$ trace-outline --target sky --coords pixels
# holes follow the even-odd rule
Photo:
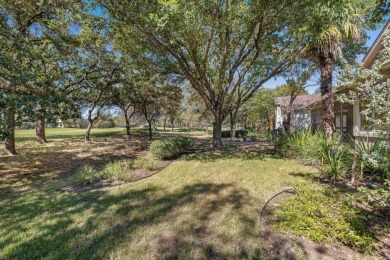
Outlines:
[[[369,38],[366,43],[366,47],[370,48],[376,39],[378,37],[384,26],[384,23],[383,25],[378,28],[378,29],[371,31],[367,31],[367,36],[368,34]],[[270,80],[264,84],[265,89],[266,88],[274,88],[278,86],[282,85],[286,83],[284,79],[280,77],[278,77]],[[314,86],[307,87],[307,91],[310,93],[308,94],[313,94],[319,87],[318,85]],[[318,76],[320,75],[316,75],[309,83],[309,85],[317,84],[316,83],[317,80],[318,82]],[[361,55],[358,58],[361,62],[365,55]]]

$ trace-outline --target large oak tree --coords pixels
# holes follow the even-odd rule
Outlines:
[[[150,1],[119,1],[97,0],[112,19],[112,24],[119,37],[123,40],[122,49],[131,48],[134,42],[143,46],[147,51],[159,56],[177,67],[190,83],[191,87],[198,93],[207,108],[213,116],[213,144],[216,148],[222,145],[221,136],[221,129],[222,123],[232,110],[246,102],[264,83],[284,70],[290,59],[297,50],[298,43],[289,36],[287,26],[296,20],[301,9],[300,2],[283,0],[239,1],[186,1],[182,0]]]

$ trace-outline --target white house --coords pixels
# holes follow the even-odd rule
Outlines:
[[[297,96],[294,101],[291,108],[291,126],[296,130],[298,130],[309,127],[311,124],[311,112],[306,108],[311,104],[321,99],[320,94],[314,94],[312,95],[307,95]],[[275,129],[283,129],[283,123],[287,120],[287,116],[288,108],[290,103],[291,97],[275,97],[274,100],[276,108],[275,109]]]

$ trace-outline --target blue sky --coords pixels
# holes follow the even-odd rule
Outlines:
[[[369,38],[366,43],[367,48],[371,47],[374,42],[382,30],[384,25],[383,25],[378,28],[378,29],[371,31],[367,31],[367,36],[368,34]],[[264,83],[264,87],[269,88],[274,88],[281,85],[285,84],[285,82],[283,78],[277,77],[279,78],[269,80],[265,85]],[[310,86],[312,87],[308,87],[307,89],[310,94],[314,93],[319,86]],[[317,77],[313,79],[313,81],[309,83],[311,85],[316,83],[316,80],[318,80],[318,75]],[[362,55],[358,57],[359,61],[361,61],[364,57],[364,55]]]

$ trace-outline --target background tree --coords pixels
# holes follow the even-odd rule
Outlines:
[[[122,112],[125,120],[126,133],[129,138],[131,136],[130,121],[132,117],[136,114],[137,110],[137,102],[135,98],[134,88],[135,88],[134,84],[134,80],[128,77],[120,81],[119,87],[114,89],[113,98],[113,102],[112,100],[113,105],[117,106]]]
[[[137,40],[150,52],[163,57],[177,67],[190,83],[192,88],[198,93],[207,108],[213,116],[213,146],[222,146],[221,135],[221,129],[222,123],[230,111],[246,102],[263,84],[283,70],[295,52],[299,50],[298,46],[286,32],[286,25],[295,22],[295,13],[291,10],[300,10],[300,2],[280,0],[268,1],[160,1],[153,4],[137,1],[126,1],[118,2],[99,0],[100,4],[114,20],[115,30],[120,31],[120,36],[131,41]],[[236,98],[239,86],[242,86],[241,98]]]
[[[171,125],[171,130],[173,131],[175,121],[180,114],[182,110],[182,106],[183,96],[182,90],[180,87],[168,85],[169,86],[165,86],[160,90],[165,94],[160,98],[163,99],[163,103],[162,112],[163,118],[163,124],[164,132],[166,129],[166,123],[169,119],[169,121]]]
[[[68,26],[72,16],[76,9],[83,10],[83,5],[82,1],[31,1],[27,0],[19,1],[8,1],[2,0],[0,3],[0,47],[1,57],[0,76],[2,79],[2,94],[7,101],[7,105],[3,111],[4,125],[2,133],[5,141],[5,152],[8,154],[16,154],[14,130],[17,122],[15,116],[22,109],[24,104],[28,103],[31,96],[26,95],[29,86],[36,82],[35,74],[31,70],[34,66],[33,61],[39,58],[42,53],[42,45],[48,41],[55,42],[62,37],[61,32]]]

